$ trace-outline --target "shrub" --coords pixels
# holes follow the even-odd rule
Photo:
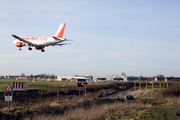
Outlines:
[[[178,97],[180,94],[180,88],[178,87],[169,86],[169,88],[162,92],[162,95],[165,97]]]

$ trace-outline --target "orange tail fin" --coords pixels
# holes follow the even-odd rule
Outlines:
[[[63,36],[66,24],[67,23],[62,23],[59,27],[59,28],[55,35],[53,36],[57,38],[62,38]]]

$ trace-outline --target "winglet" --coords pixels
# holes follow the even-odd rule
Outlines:
[[[60,38],[64,37],[63,36],[66,24],[67,23],[62,23],[59,27],[58,31],[56,33],[53,37]]]

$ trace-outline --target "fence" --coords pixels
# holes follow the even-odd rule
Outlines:
[[[156,81],[134,81],[134,90],[137,90],[137,87],[140,91],[143,85],[143,88],[144,86],[147,91],[147,88],[151,88],[153,93],[154,89],[155,88],[159,88],[159,91],[165,91],[163,90],[168,89],[169,84],[170,85],[174,88],[180,88],[180,81],[173,81],[169,82],[161,81],[154,82]]]
[[[21,97],[26,97],[39,96],[47,92],[43,90],[27,90],[25,91],[13,91],[13,99],[15,99]],[[0,92],[0,99],[4,99],[5,93],[4,92]]]

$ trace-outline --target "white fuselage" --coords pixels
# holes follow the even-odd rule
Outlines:
[[[45,46],[54,45],[61,42],[66,41],[62,38],[63,39],[56,39],[52,37],[21,37],[21,38],[30,42],[36,45],[30,45],[31,46],[35,46],[33,47],[38,46]],[[24,42],[17,39],[13,41],[13,44],[17,45],[16,44],[17,42],[21,42],[23,45],[24,46],[29,46],[28,44]]]

